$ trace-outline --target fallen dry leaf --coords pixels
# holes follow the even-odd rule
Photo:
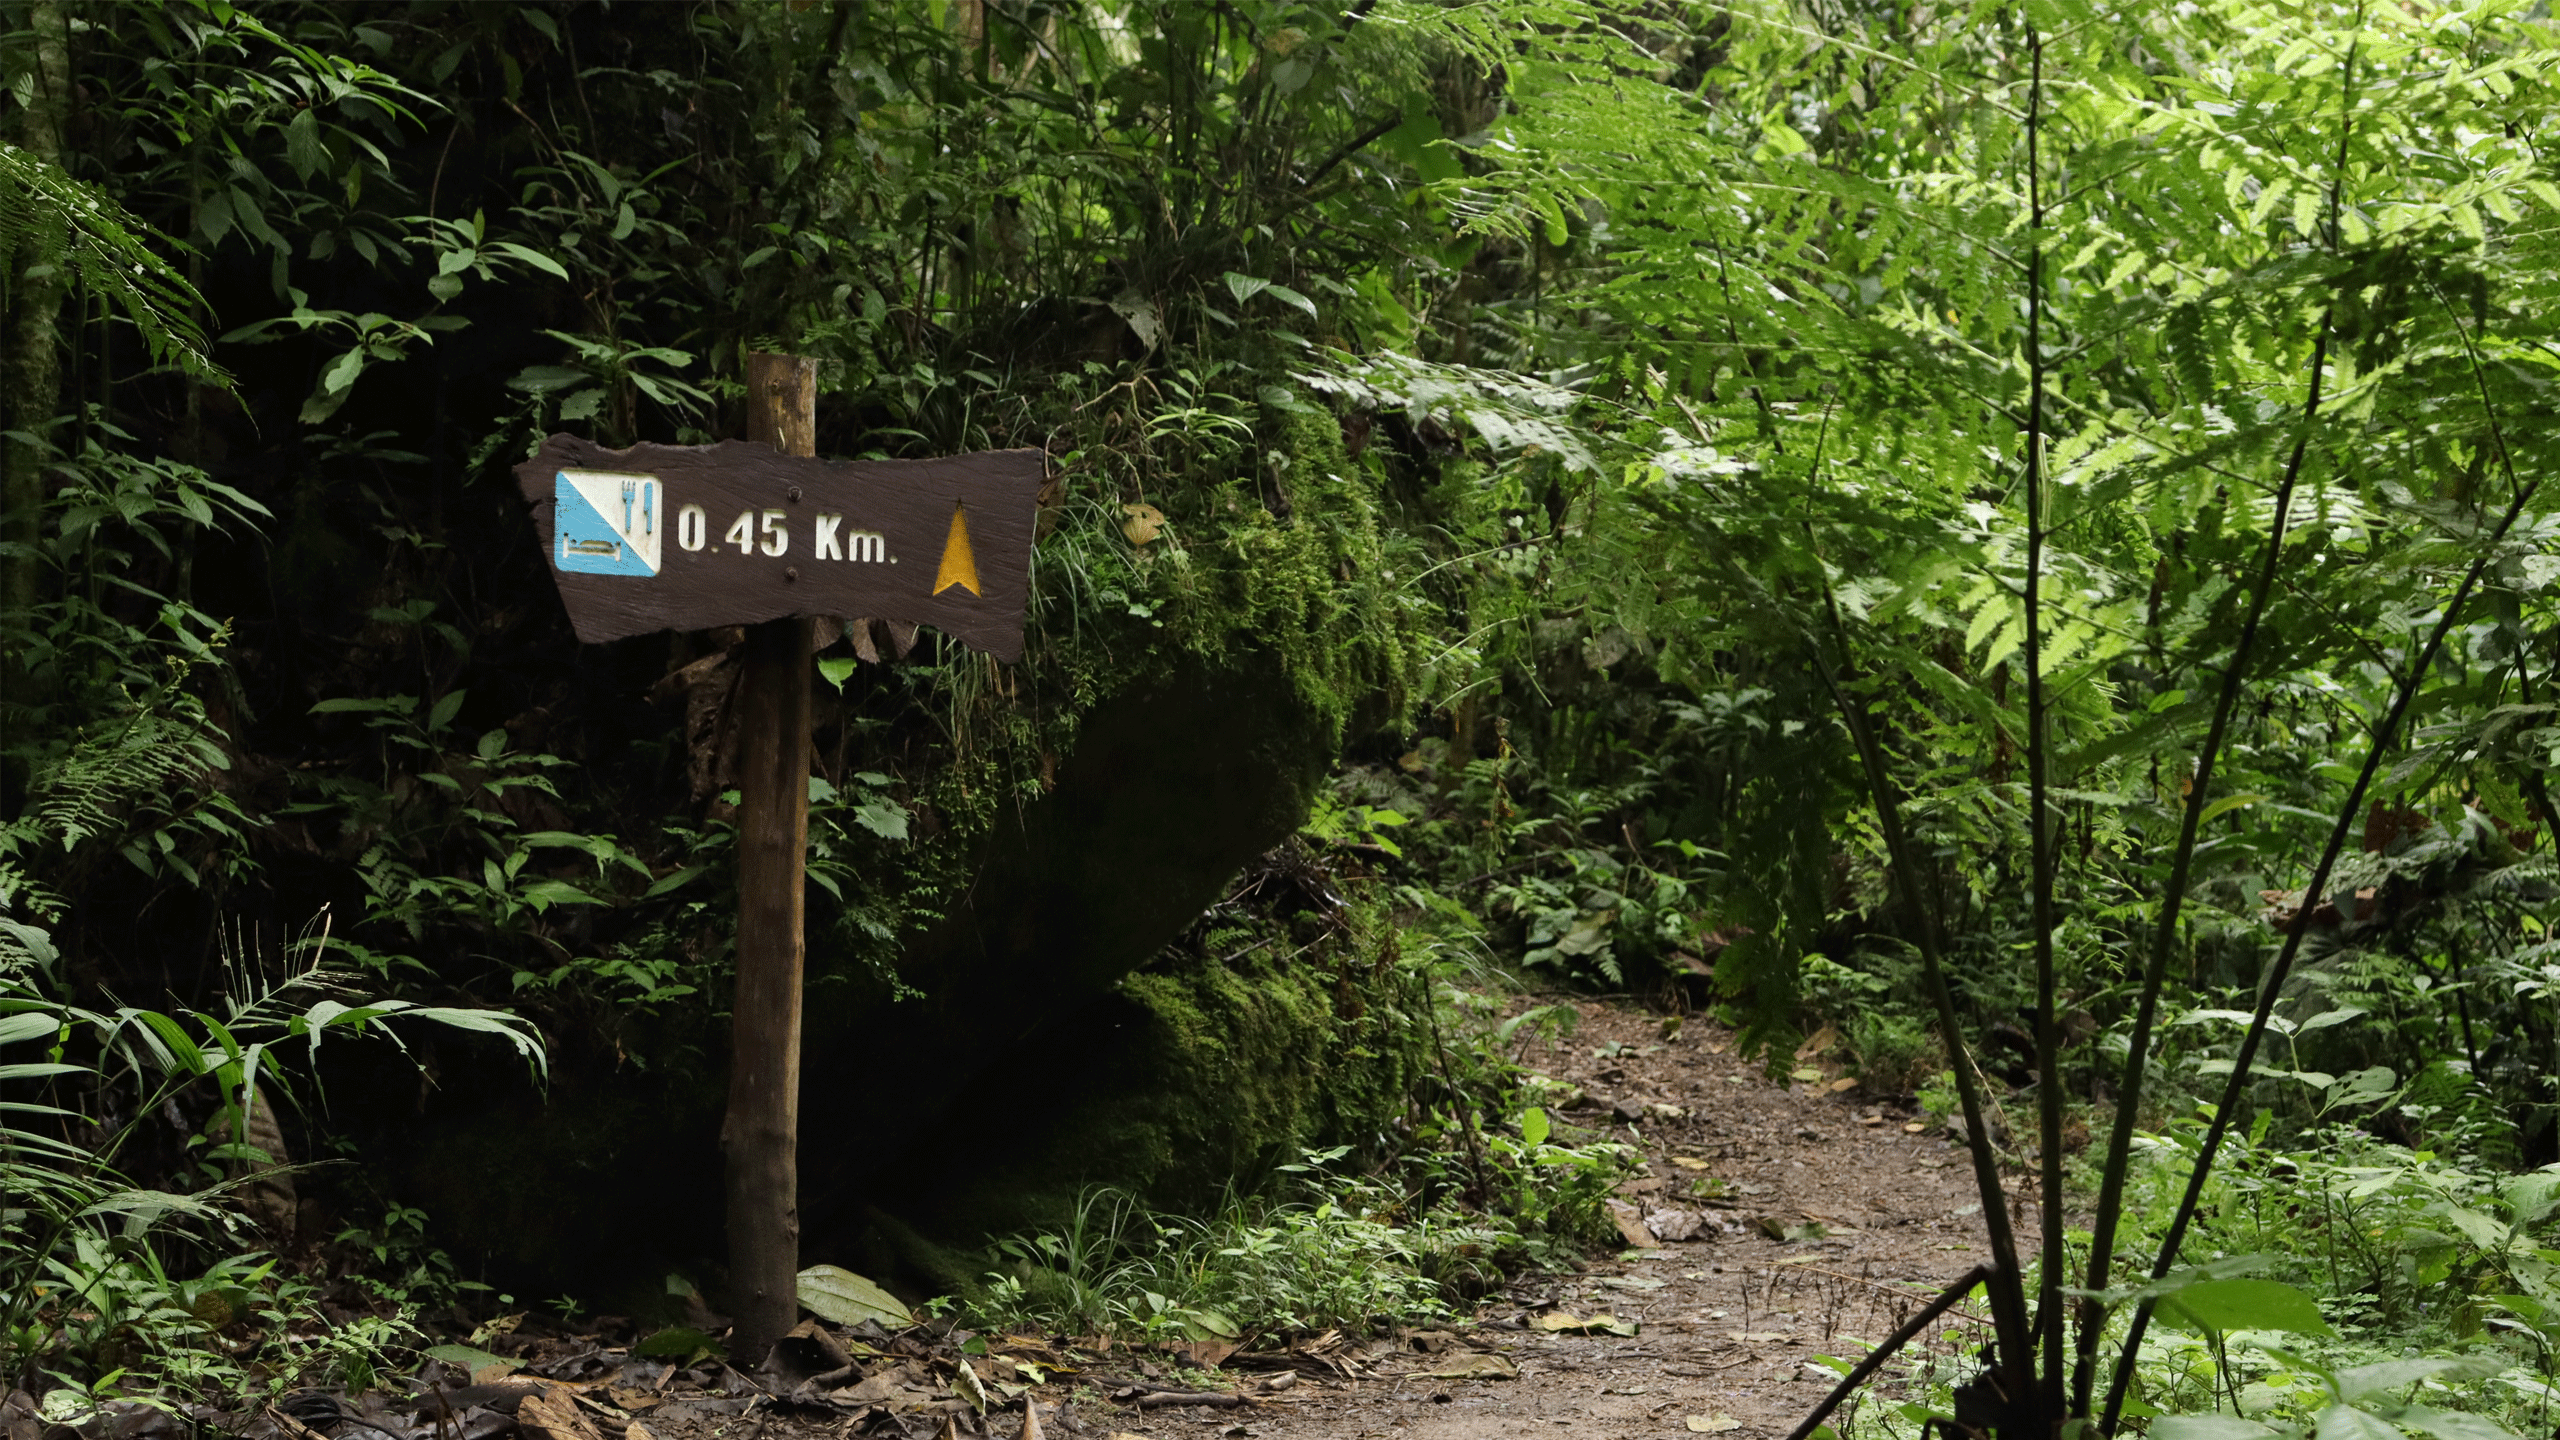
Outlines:
[[[1223,1340],[1189,1341],[1177,1350],[1194,1365],[1202,1369],[1216,1369],[1239,1348],[1235,1343]]]
[[[1798,1082],[1807,1083],[1813,1083],[1822,1080],[1824,1074],[1817,1068],[1808,1066],[1799,1068],[1793,1071],[1790,1078]]]
[[[829,1397],[841,1405],[854,1406],[884,1403],[896,1395],[910,1376],[906,1366],[874,1373],[851,1388],[835,1390]]]
[[[1673,1208],[1666,1208],[1648,1213],[1645,1218],[1646,1225],[1652,1235],[1666,1242],[1688,1241],[1696,1238],[1705,1224],[1704,1217],[1695,1211]]]
[[[1682,1169],[1702,1171],[1709,1168],[1709,1162],[1700,1158],[1688,1156],[1673,1156],[1671,1163]]]
[[[989,1407],[990,1399],[981,1379],[967,1360],[961,1360],[956,1367],[955,1391],[979,1413],[983,1415]]]
[[[1166,518],[1161,510],[1151,504],[1132,503],[1122,505],[1126,518],[1122,525],[1123,535],[1134,545],[1145,545],[1158,536],[1166,523]]]
[[[1856,1087],[1859,1082],[1856,1077],[1842,1077],[1831,1082],[1827,1088],[1834,1093],[1843,1093]]]
[[[1518,1366],[1508,1356],[1487,1352],[1474,1352],[1457,1357],[1440,1368],[1414,1373],[1421,1378],[1454,1379],[1513,1379],[1519,1376]]]
[[[601,1436],[565,1390],[553,1389],[526,1394],[517,1410],[517,1426],[525,1440],[601,1440]]]
[[[1567,1333],[1588,1334],[1602,1333],[1631,1337],[1639,1333],[1635,1322],[1621,1319],[1606,1312],[1583,1318],[1558,1309],[1542,1315],[1532,1322],[1534,1328],[1548,1333],[1563,1334]]]
[[[1611,1200],[1607,1202],[1607,1209],[1617,1229],[1628,1245],[1640,1249],[1651,1248],[1657,1243],[1655,1237],[1646,1229],[1641,1212],[1634,1206],[1623,1201]]]
[[[1742,1422],[1726,1414],[1719,1413],[1711,1416],[1691,1415],[1685,1418],[1686,1429],[1693,1433],[1722,1433],[1740,1428]]]

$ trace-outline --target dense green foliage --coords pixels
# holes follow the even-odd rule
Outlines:
[[[1512,21],[1418,7],[1348,15],[1292,5],[1090,11],[997,5],[518,7],[158,4],[116,12],[35,0],[6,11],[10,217],[8,512],[0,749],[0,966],[58,1006],[136,994],[204,1008],[219,991],[219,936],[293,933],[325,910],[352,983],[413,1002],[525,1016],[550,1044],[549,1089],[456,1035],[421,1042],[428,1083],[378,1056],[286,1057],[334,1097],[274,1136],[295,1158],[364,1158],[301,1176],[303,1206],[256,1237],[330,1283],[330,1304],[468,1299],[467,1277],[583,1287],[624,1306],[662,1304],[669,1267],[714,1278],[731,852],[725,634],[575,647],[504,471],[543,432],[692,442],[735,428],[744,352],[784,347],[822,359],[822,450],[895,456],[1028,443],[1052,454],[1028,661],[1006,669],[944,644],[865,629],[828,651],[812,793],[811,1088],[834,1093],[931,1067],[954,1084],[810,1149],[810,1246],[920,1287],[970,1275],[948,1247],[1067,1213],[1090,1183],[1203,1203],[1330,1140],[1380,1154],[1454,1144],[1495,1073],[1426,1085],[1444,966],[1399,944],[1353,854],[1304,856],[1287,843],[1341,747],[1402,728],[1437,686],[1433,611],[1397,579],[1428,564],[1433,448],[1360,443],[1299,372],[1339,345],[1405,345],[1465,287],[1475,252],[1418,185],[1456,170],[1435,141],[1501,101],[1475,60]],[[142,1114],[136,1145],[58,1119],[72,1150],[180,1190],[225,1180],[171,1161],[223,1125],[222,1089],[197,1084]],[[973,1115],[1061,1068],[1074,1072],[1025,1186],[939,1161]],[[12,1356],[94,1378],[175,1324],[82,1336],[45,1307]],[[50,1104],[108,1114],[101,1081],[27,1074]],[[662,1204],[608,1215],[560,1203],[646,1182]],[[1139,1037],[1097,1066],[1075,1026]],[[1417,1205],[1487,1184],[1420,1177]],[[1592,1223],[1590,1186],[1552,1228]]]
[[[503,473],[542,434],[689,441],[734,427],[743,354],[778,347],[821,357],[821,450],[919,456],[1010,443],[1049,453],[1030,650],[1002,668],[928,636],[862,629],[820,658],[831,686],[813,781],[812,1017],[841,1067],[811,1078],[952,1072],[950,1092],[812,1171],[813,1244],[1062,1324],[1281,1327],[1464,1288],[1430,1237],[1467,1225],[1516,1262],[1578,1232],[1605,1157],[1552,1167],[1580,1178],[1531,1186],[1522,1078],[1457,987],[1487,959],[1539,982],[1722,1005],[1754,1044],[1826,1027],[1877,1089],[1917,1093],[1973,1145],[1996,1218],[1996,1167],[2036,1170],[2047,1209],[2041,1255],[2007,1255],[1989,1294],[2009,1375],[1994,1430],[2219,1399],[2282,1422],[2472,1433],[2392,1387],[2507,1375],[2500,1405],[2548,1395],[2560,1251],[2541,1248],[2560,1157],[2549,403],[2559,187],[2537,146],[2555,106],[2552,35],[2531,8],[1046,3],[443,6],[160,3],[91,26],[78,0],[9,9],[0,241],[13,245],[0,774],[0,968],[71,1007],[115,992],[209,1001],[226,926],[282,932],[327,907],[367,986],[457,1011],[505,1008],[549,1040],[558,1079],[545,1098],[467,1048],[430,1058],[443,1090],[412,1141],[398,1067],[355,1068],[336,1127],[296,1124],[302,1152],[399,1153],[395,1193],[341,1195],[347,1221],[428,1199],[464,1252],[506,1266],[566,1243],[537,1216],[567,1181],[630,1163],[628,1136],[708,1151],[724,1047],[728,636],[578,650]],[[962,1174],[940,1115],[979,1113],[1027,1075],[1091,1071],[999,1203],[942,1185],[902,1193],[956,1225],[920,1237],[895,1212],[902,1173]],[[2231,1256],[2318,1293],[2330,1350],[2268,1342],[2262,1366],[2180,1290],[2240,1279]],[[1316,1147],[1354,1146],[1392,1193],[1358,1183],[1356,1220],[1283,1168]],[[1269,1247],[1264,1281],[1175,1293],[1196,1248]],[[2405,1344],[2478,1352],[2390,1385],[2353,1367]],[[1318,1296],[1270,1279],[1345,1260],[1372,1288]],[[1144,1039],[1093,1066],[1052,1011]],[[1134,1220],[1116,1186],[1223,1220]],[[989,1291],[966,1246],[1017,1229]]]

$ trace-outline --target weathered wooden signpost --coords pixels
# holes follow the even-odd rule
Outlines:
[[[750,1365],[797,1320],[796,1145],[814,618],[862,617],[927,624],[1001,660],[1018,659],[1044,454],[1022,449],[898,463],[815,460],[814,361],[793,356],[749,355],[748,439],[692,448],[644,444],[616,452],[558,434],[515,471],[577,636],[590,644],[661,630],[747,625],[739,704],[738,914],[731,1093],[723,1132],[735,1355]]]

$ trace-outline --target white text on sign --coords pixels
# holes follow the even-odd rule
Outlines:
[[[810,552],[816,560],[835,560],[859,563],[896,563],[881,532],[845,529],[842,513],[813,515]],[[737,554],[780,557],[792,552],[789,512],[778,509],[741,511],[722,535],[722,544],[736,547]],[[679,548],[689,552],[702,552],[708,544],[708,521],[702,505],[688,503],[678,510],[676,532]]]

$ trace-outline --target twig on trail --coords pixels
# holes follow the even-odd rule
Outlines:
[[[1891,1357],[1992,1274],[1989,1266],[1977,1265],[1963,1275],[1863,1358],[1794,1430],[1787,1440],[1807,1440],[1829,1415]]]
[[[1892,1284],[1811,1265],[1787,1267],[1790,1274],[1815,1274],[1864,1286],[1893,1297],[1905,1300],[1919,1300],[1924,1298],[1923,1294],[1897,1288]],[[1993,1323],[1990,1319],[1970,1311],[1950,1306],[1956,1318],[1980,1325],[1988,1325]]]
[[[1693,1378],[1716,1373],[1742,1365],[1763,1357],[1761,1352],[1755,1350],[1730,1361],[1706,1367],[1702,1370],[1677,1370],[1666,1366],[1663,1373],[1684,1378]]]
[[[1227,1408],[1245,1407],[1251,1403],[1245,1395],[1222,1392],[1201,1392],[1191,1393],[1167,1391],[1159,1391],[1136,1397],[1135,1403],[1141,1410],[1177,1406],[1203,1406]]]

